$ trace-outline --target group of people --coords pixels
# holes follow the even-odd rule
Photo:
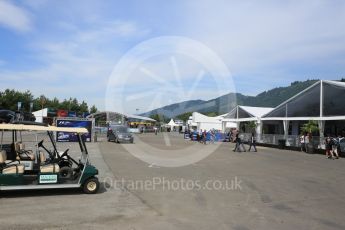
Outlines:
[[[196,141],[203,144],[207,144],[208,136],[209,133],[209,143],[215,143],[216,139],[216,135],[217,131],[213,129],[212,129],[208,131],[205,129],[203,130],[201,129],[196,132],[194,132],[190,130],[186,130],[185,133],[186,134],[188,134],[190,138],[190,140],[195,140],[192,136],[196,134]]]
[[[341,135],[339,135],[336,137],[332,137],[329,135],[328,134],[324,141],[325,147],[325,149],[326,157],[330,159],[337,159],[339,158],[340,148],[340,140],[342,139]],[[310,133],[304,133],[299,137],[300,141],[301,151],[308,152],[309,152],[309,146],[312,137]]]
[[[325,140],[326,157],[330,159],[337,159],[339,158],[340,146],[340,139],[343,138],[339,135],[338,137],[330,137],[330,135],[328,135]]]
[[[300,138],[300,143],[301,151],[304,152],[308,153],[309,151],[309,144],[311,137],[312,136],[308,133],[304,133],[300,135],[299,140]]]
[[[200,129],[197,133],[197,141],[200,143],[207,144],[207,133],[211,133],[210,134],[210,143],[215,143],[215,130],[212,130],[212,129],[208,132],[207,132],[206,128],[205,130]]]
[[[230,135],[230,140],[234,140],[236,144],[234,149],[232,150],[235,152],[242,152],[242,149],[245,153],[247,151],[243,143],[243,141],[240,134],[238,130],[235,131],[235,132]],[[252,147],[254,151],[257,152],[256,143],[256,138],[254,132],[251,135],[250,139],[248,141],[249,146],[248,151],[251,151]],[[234,135],[234,138],[231,136]]]

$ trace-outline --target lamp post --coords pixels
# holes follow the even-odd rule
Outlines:
[[[33,102],[30,102],[30,114],[32,112],[33,106]]]
[[[43,118],[44,116],[43,111],[44,105],[46,101],[44,96],[41,96],[40,100],[41,104],[42,119],[42,124],[43,122]]]
[[[71,104],[72,98],[70,98],[69,101],[69,110],[68,111],[72,110],[71,109]]]
[[[18,110],[19,112],[21,110],[22,102],[18,102],[17,104]]]

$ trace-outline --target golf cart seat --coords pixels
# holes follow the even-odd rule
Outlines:
[[[20,142],[15,142],[14,147],[15,145],[15,150],[17,154],[16,160],[26,160],[31,161],[35,160],[35,155],[32,151],[28,150],[25,150],[25,144]]]
[[[0,169],[2,174],[23,174],[24,172],[24,165],[22,164],[18,164],[12,161],[10,163],[6,163],[7,157],[6,151],[5,150],[1,150],[0,153],[0,161],[1,169]]]
[[[24,165],[20,164],[15,164],[17,165],[11,165],[7,166],[2,170],[2,174],[23,174],[24,172]]]
[[[40,167],[40,172],[43,173],[58,173],[60,170],[60,168],[58,164],[49,164],[41,166]]]
[[[39,159],[41,164],[44,164],[47,160],[46,154],[42,151],[39,151]]]

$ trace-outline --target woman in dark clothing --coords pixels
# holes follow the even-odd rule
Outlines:
[[[325,141],[326,152],[326,156],[327,158],[331,158],[334,159],[333,153],[332,150],[332,142],[330,137],[328,136]]]
[[[249,141],[249,147],[248,151],[250,151],[253,146],[255,152],[257,152],[256,146],[256,142],[254,133],[253,132]]]
[[[234,152],[238,151],[241,152],[241,145],[245,153],[246,151],[246,150],[239,135],[239,133],[238,131],[236,135],[236,139],[235,142],[236,140],[236,145],[234,150],[233,150]]]

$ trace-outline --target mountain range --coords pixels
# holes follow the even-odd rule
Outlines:
[[[176,103],[159,108],[140,114],[140,115],[149,117],[150,116],[158,115],[163,116],[169,118],[174,118],[182,114],[190,112],[199,112],[204,114],[208,114],[212,113],[217,115],[226,113],[228,112],[237,105],[251,106],[266,107],[275,107],[291,97],[295,95],[308,87],[313,84],[319,80],[308,80],[304,81],[298,81],[292,82],[289,86],[283,87],[279,87],[266,91],[262,92],[255,96],[247,96],[243,94],[239,93],[229,93],[224,95],[207,101],[203,100],[190,100],[178,103]],[[345,79],[341,79],[343,82]]]

